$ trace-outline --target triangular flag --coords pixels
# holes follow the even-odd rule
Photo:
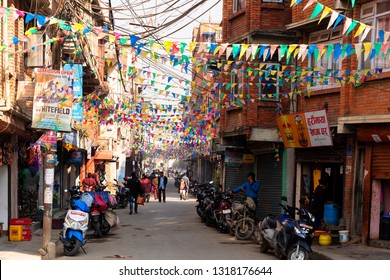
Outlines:
[[[235,59],[239,53],[241,48],[241,45],[239,44],[232,44],[232,49],[233,59]]]
[[[27,15],[25,17],[25,22],[26,24],[35,18],[35,15],[33,14],[27,13]]]
[[[346,34],[346,35],[350,35],[349,34],[356,26],[358,22],[359,21],[353,20],[352,19],[352,23],[349,28]]]
[[[371,26],[367,26],[365,30],[364,31],[363,35],[361,36],[360,41],[363,42],[368,34],[371,30],[372,28]]]
[[[226,59],[229,60],[229,58],[232,52],[232,47],[227,47],[226,50]]]
[[[318,24],[323,20],[321,19],[324,19],[332,10],[331,8],[327,7],[325,7],[323,11],[319,21]]]
[[[229,44],[227,43],[223,43],[225,44],[221,44],[220,47],[219,53],[219,57],[224,53],[227,48]],[[229,55],[230,57],[230,54]]]
[[[163,42],[164,44],[166,53],[169,54],[170,54],[171,50],[171,47],[173,43],[170,41],[165,41]]]
[[[239,58],[240,60],[250,45],[248,44],[242,44],[241,47]]]
[[[363,43],[363,45],[365,53],[364,59],[365,61],[368,57],[370,53],[372,44],[371,42],[365,42],[367,43]]]
[[[320,4],[322,3],[317,3],[317,5],[316,5],[312,14],[310,18],[310,20],[314,19],[324,8],[324,5]]]
[[[342,34],[344,35],[347,31],[351,25],[352,23],[352,19],[350,18],[346,18],[344,25],[344,28]]]
[[[309,0],[305,7],[304,6],[303,11],[309,7],[318,0]]]
[[[332,14],[328,24],[327,29],[329,29],[333,24],[337,18],[338,18],[339,14],[338,12],[332,10]]]
[[[258,49],[258,44],[251,44],[252,55],[252,59],[253,61],[256,57]]]
[[[360,25],[354,36],[355,37],[359,36],[365,29],[367,26],[368,25],[364,25],[366,24],[360,22]]]

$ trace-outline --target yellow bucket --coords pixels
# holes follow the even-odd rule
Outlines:
[[[330,234],[321,234],[319,238],[319,244],[323,246],[327,246],[331,244],[332,243],[332,239]]]

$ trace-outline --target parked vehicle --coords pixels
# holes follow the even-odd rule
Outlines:
[[[233,201],[231,208],[231,216],[227,218],[227,224],[230,230],[230,233],[235,235],[236,239],[241,240],[246,240],[251,239],[253,235],[255,230],[255,223],[254,219],[256,207],[256,205],[253,199],[249,197],[245,197],[242,201]]]
[[[225,192],[221,192],[221,193],[216,194],[214,201],[214,208],[213,215],[216,227],[220,232],[225,233],[229,232],[229,229],[228,220],[231,219],[231,196]]]
[[[122,209],[127,207],[129,202],[129,190],[125,185],[126,182],[119,182],[115,179],[114,178],[116,190],[116,204],[118,208],[122,208]]]
[[[64,252],[63,250],[65,256],[73,256],[78,253],[80,248],[86,253],[83,247],[86,242],[85,238],[88,230],[89,220],[89,207],[84,201],[80,199],[79,194],[74,193],[70,200],[68,200],[71,204],[71,209],[68,210],[64,220],[63,230],[60,234],[60,240],[64,247]]]
[[[105,201],[101,193],[102,189],[97,188],[97,192],[94,193],[94,199],[92,203],[90,212],[91,216],[91,220],[95,231],[95,235],[101,238],[102,237],[110,231],[111,227],[109,223],[107,221],[105,217],[105,213],[108,209],[108,205]]]
[[[263,221],[259,223],[259,236],[260,252],[265,253],[270,249],[273,249],[276,256],[281,259],[286,258],[290,260],[306,260],[311,258],[311,246],[314,232],[313,225],[315,218],[308,210],[302,209],[287,205],[279,204],[284,209],[277,219],[271,215],[267,216]],[[282,201],[287,201],[286,197],[282,197]],[[299,217],[299,219],[294,219],[296,213]]]
[[[213,198],[215,191],[214,187],[211,182],[209,183],[200,185],[196,196],[198,204],[195,206],[196,208],[197,213],[201,219],[202,222],[206,222],[206,209],[211,202]]]

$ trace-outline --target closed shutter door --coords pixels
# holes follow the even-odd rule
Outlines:
[[[242,165],[242,167],[234,167],[226,166],[226,178],[225,183],[226,187],[230,188],[231,189],[241,185],[246,182],[248,181],[247,176],[249,172],[253,172],[253,168],[254,168],[252,164],[248,165]]]
[[[277,217],[280,213],[280,206],[277,204],[281,203],[282,187],[282,174],[283,170],[281,161],[277,162],[275,158],[275,154],[273,153],[271,154],[261,155],[257,157],[257,179],[260,184],[259,197],[256,210],[256,218],[260,220],[267,216],[271,214],[275,215]]]
[[[373,143],[372,154],[372,164],[371,168],[372,172],[372,178],[379,179],[390,179],[390,144],[384,143],[375,143],[374,145]]]

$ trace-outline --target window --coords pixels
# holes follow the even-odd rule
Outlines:
[[[243,74],[242,72],[243,70],[239,68],[235,69],[234,68],[232,72],[231,73],[231,87],[229,96],[230,104],[232,104],[234,105],[237,100],[241,98],[243,98]]]
[[[233,13],[235,13],[245,8],[245,0],[233,0]]]
[[[262,0],[262,3],[274,3],[283,4],[284,2],[284,0]]]
[[[342,69],[342,59],[341,54],[335,62],[334,50],[328,58],[327,55],[327,50],[321,55],[317,47],[313,53],[312,53],[310,58],[308,67],[313,71],[311,83],[311,87],[318,86],[331,86],[340,85],[335,81],[335,77],[341,76],[341,71],[337,71]],[[323,44],[325,48],[333,45],[334,49],[338,48],[342,48],[342,32],[341,30],[342,26],[339,26],[333,30],[327,30],[318,32],[314,32],[309,35],[309,44]]]
[[[265,64],[261,64],[259,68],[260,72],[259,73],[259,100],[275,101],[279,101],[279,84],[280,64],[274,63],[267,63]]]
[[[379,33],[380,29],[386,31],[390,30],[390,1],[382,1],[380,2],[371,3],[366,5],[362,5],[361,14],[362,22],[372,27],[372,29],[364,40],[363,42],[371,42],[372,44],[380,42]],[[363,51],[359,58],[359,67],[362,69],[375,69],[379,68],[384,69],[390,69],[390,62],[387,57],[387,54],[382,54],[377,55],[372,59],[370,60],[371,53],[367,56],[364,51]],[[370,49],[374,49],[374,45],[373,47]]]

